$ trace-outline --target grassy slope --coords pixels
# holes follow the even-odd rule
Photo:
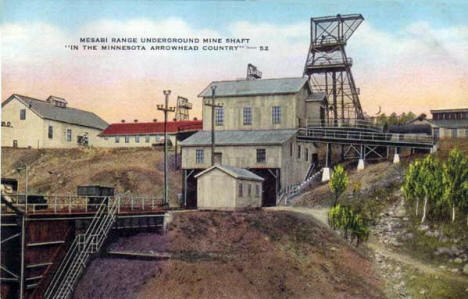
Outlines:
[[[29,193],[35,193],[66,194],[70,193],[75,194],[77,185],[98,184],[115,187],[117,191],[148,196],[162,196],[162,191],[164,179],[163,174],[163,152],[159,149],[102,149],[90,148],[43,150],[31,149],[20,149],[2,148],[2,177],[11,177],[18,178],[20,185],[20,192],[24,192],[25,180],[24,172],[20,176],[15,169],[25,163],[30,166],[29,175]],[[171,198],[176,198],[175,194],[180,192],[181,178],[179,172],[171,171],[170,176],[170,188]]]
[[[132,262],[133,267],[141,267],[142,276],[137,282],[133,276],[134,268],[129,269],[127,260],[102,258],[94,261],[79,285],[74,298],[93,298],[102,297],[109,298],[120,294],[120,289],[131,285],[131,290],[127,287],[126,292],[139,293],[130,297],[147,298],[357,298],[381,298],[380,283],[376,278],[369,260],[343,242],[336,236],[323,227],[317,224],[306,215],[280,211],[258,211],[229,213],[219,212],[203,212],[175,213],[167,235],[163,236],[148,233],[120,239],[110,247],[114,249],[138,251],[143,252],[164,250],[177,254],[178,258],[165,261],[142,264],[140,260]],[[94,281],[107,280],[96,288]]]

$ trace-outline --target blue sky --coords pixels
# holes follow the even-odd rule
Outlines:
[[[263,22],[281,24],[293,23],[299,20],[305,20],[313,16],[334,15],[338,12],[343,14],[350,13],[360,13],[379,30],[394,31],[406,26],[416,21],[427,21],[437,28],[455,24],[467,24],[466,12],[468,8],[467,0],[447,0],[443,1],[423,0],[366,0],[344,1],[317,0],[313,1],[181,1],[135,0],[134,1],[116,0],[89,1],[57,0],[52,1],[42,0],[5,0],[3,6],[3,22],[35,22],[42,21],[72,30],[82,24],[98,19],[118,19],[123,21],[134,18],[162,19],[170,16],[182,18],[193,27],[215,27],[221,32],[228,24],[238,21],[247,21],[257,23]]]

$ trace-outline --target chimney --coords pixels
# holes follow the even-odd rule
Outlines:
[[[177,121],[177,119],[175,118],[173,118],[173,121]]]
[[[122,118],[121,123],[125,123],[125,120],[123,119]]]
[[[138,123],[138,119],[134,119],[134,123]]]
[[[198,120],[197,117],[194,117],[193,120],[196,121]]]
[[[153,119],[153,122],[157,122],[157,119]]]

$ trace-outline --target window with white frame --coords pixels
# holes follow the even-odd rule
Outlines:
[[[196,152],[196,162],[197,164],[201,164],[204,163],[204,150],[202,149],[197,149]]]
[[[224,122],[224,107],[215,107],[215,125],[218,126],[223,126]]]
[[[238,195],[239,197],[243,197],[243,187],[242,183],[239,182],[238,189]]]
[[[53,126],[49,125],[48,128],[48,137],[49,139],[53,139]]]
[[[26,109],[21,109],[20,112],[20,120],[25,120],[26,118]]]
[[[260,197],[260,186],[261,185],[257,184],[255,186],[255,197],[258,197],[256,198]]]
[[[71,142],[72,140],[72,131],[71,129],[67,129],[66,132],[66,138],[67,142]]]
[[[251,197],[252,191],[252,185],[250,184],[248,184],[248,197]]]
[[[115,143],[119,143],[120,141],[120,139],[117,135],[115,138]]]
[[[145,142],[148,143],[150,142],[150,135],[146,135],[145,138]]]
[[[243,125],[252,125],[252,112],[251,107],[244,107],[243,110]]]
[[[138,143],[140,142],[140,136],[136,135],[138,136],[135,136],[135,142]]]
[[[281,107],[279,106],[273,106],[272,109],[272,122],[273,124],[277,124],[281,123]]]
[[[264,149],[257,149],[256,152],[257,163],[262,163],[266,162],[266,150]]]
[[[125,143],[129,143],[130,137],[129,136],[125,136],[124,139],[125,139]]]

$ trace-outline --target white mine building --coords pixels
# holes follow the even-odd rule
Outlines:
[[[211,106],[212,86],[216,86],[215,95],[215,118],[215,163],[245,169],[263,178],[262,206],[275,205],[278,192],[282,188],[303,181],[310,168],[318,163],[318,152],[313,143],[297,142],[296,135],[298,128],[305,126],[308,120],[326,119],[327,97],[322,93],[313,93],[307,77],[287,78],[252,80],[219,81],[210,83],[199,95],[203,100],[203,129],[181,142],[183,178],[183,195],[185,203],[189,206],[197,206],[197,183],[195,175],[211,166]]]

